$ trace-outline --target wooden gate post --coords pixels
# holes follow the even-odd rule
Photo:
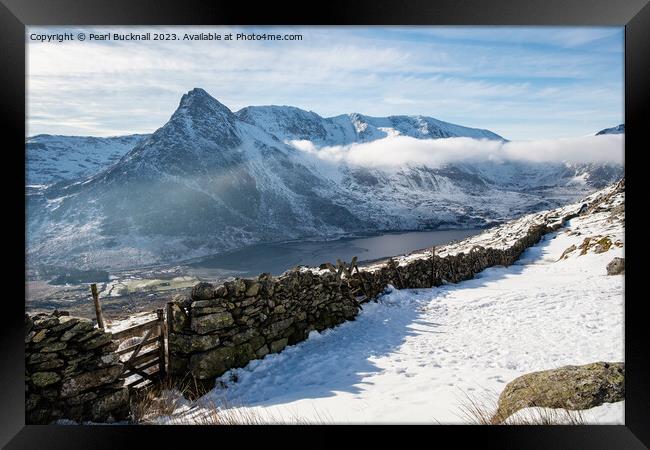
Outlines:
[[[434,287],[435,279],[435,246],[432,246],[431,251],[431,287]]]
[[[91,293],[93,298],[94,304],[97,320],[98,325],[102,330],[105,329],[104,319],[102,313],[98,295],[97,286],[94,282],[91,286]]]
[[[159,374],[161,379],[164,379],[166,375],[166,367],[165,334],[165,323],[163,309],[157,309],[156,311],[158,319],[160,336],[159,334],[159,348],[160,352],[159,359]]]

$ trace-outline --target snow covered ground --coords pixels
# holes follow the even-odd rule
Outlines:
[[[106,331],[112,333],[116,333],[141,324],[148,322],[157,318],[156,312],[141,312],[143,313],[134,314],[125,319],[112,321],[106,325]]]
[[[219,378],[226,386],[216,388],[193,405],[188,403],[178,409],[173,418],[161,417],[160,423],[199,421],[209,403],[226,404],[231,412],[255,415],[263,421],[334,423],[467,423],[461,410],[468,397],[494,400],[510,380],[529,372],[598,361],[624,361],[624,276],[607,276],[606,265],[616,256],[623,256],[624,229],[622,192],[611,199],[603,209],[571,220],[566,227],[544,237],[540,243],[526,251],[517,263],[509,267],[488,268],[472,280],[430,289],[390,290],[375,303],[366,304],[357,319],[321,333],[313,332],[308,340],[229,372]],[[586,423],[624,424],[624,408],[621,402],[581,412]],[[609,237],[612,246],[602,253],[594,242]],[[616,216],[611,213],[620,204]],[[577,249],[565,253],[574,244]]]

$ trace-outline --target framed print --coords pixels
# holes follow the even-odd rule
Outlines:
[[[501,448],[648,448],[647,342],[641,296],[629,294],[641,266],[635,229],[643,222],[627,219],[626,201],[642,196],[641,137],[646,124],[649,6],[642,0],[617,5],[610,2],[334,2],[309,10],[203,2],[55,2],[2,0],[3,119],[8,160],[7,212],[19,209],[25,224],[7,233],[17,249],[8,261],[8,283],[19,292],[6,300],[2,378],[6,403],[2,439],[7,448],[129,446],[140,433],[148,440],[189,442],[184,433],[238,438],[239,433],[301,432],[332,443],[341,439],[322,430],[374,424],[372,434],[383,441],[384,425],[430,425],[408,428]]]

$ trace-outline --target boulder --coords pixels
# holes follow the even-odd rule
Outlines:
[[[606,267],[608,275],[618,275],[624,273],[625,268],[624,265],[625,261],[624,258],[619,257],[615,257],[610,263],[608,263]]]
[[[177,304],[182,306],[185,307],[189,307],[189,306],[192,302],[192,298],[191,293],[179,293],[172,296],[171,303]]]
[[[622,362],[609,363],[605,362],[596,362],[580,366],[566,366],[555,369],[529,373],[521,376],[508,383],[499,398],[497,412],[494,417],[495,423],[499,423],[520,409],[530,407],[561,408],[571,410],[577,410],[588,409],[606,403],[622,401],[625,395],[624,380],[625,368]]]

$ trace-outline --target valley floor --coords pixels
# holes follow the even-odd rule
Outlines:
[[[609,210],[575,218],[559,231],[548,235],[537,245],[527,250],[515,266],[488,268],[472,280],[431,289],[391,290],[374,303],[366,304],[356,320],[320,333],[313,332],[308,340],[229,372],[220,378],[225,386],[216,388],[195,403],[181,402],[174,415],[157,418],[158,423],[198,423],[213,402],[232,413],[257,416],[262,422],[369,423],[468,423],[463,411],[469,397],[491,405],[508,382],[523,374],[570,364],[577,365],[598,361],[624,361],[624,275],[607,276],[606,265],[616,256],[623,256],[623,223],[620,215],[613,218]],[[624,401],[583,411],[581,417],[587,423],[624,424]],[[595,253],[593,245],[580,255],[585,237],[608,236],[613,244],[606,252]],[[562,260],[563,252],[572,245],[579,247]]]

